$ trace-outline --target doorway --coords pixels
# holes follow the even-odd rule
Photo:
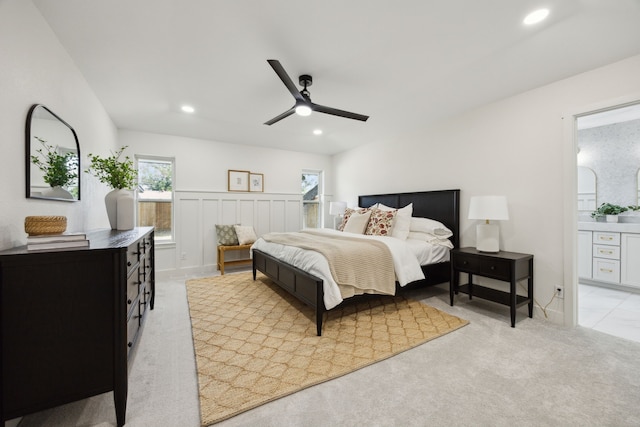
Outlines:
[[[640,103],[612,107],[599,111],[576,116],[577,174],[577,226],[578,246],[577,269],[578,276],[577,303],[577,323],[582,326],[620,337],[640,342],[640,277],[636,277],[630,259],[634,265],[640,256],[629,243],[640,239],[640,213],[632,210],[640,204],[639,196],[640,186]],[[618,222],[607,222],[592,213],[603,204],[618,206],[625,212],[615,217]]]

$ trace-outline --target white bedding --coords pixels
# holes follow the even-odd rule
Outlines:
[[[419,265],[448,260],[449,253],[448,248],[418,241],[407,241],[385,236],[375,236],[347,233],[351,237],[377,240],[384,243],[389,249],[392,255],[397,280],[401,287],[416,280],[424,279],[424,275]],[[330,309],[343,302],[340,291],[331,274],[327,259],[318,252],[269,242],[260,238],[253,244],[252,249],[257,249],[289,264],[299,268],[323,280],[325,308]],[[329,229],[318,229],[324,234],[330,235],[335,234],[344,236],[345,232]]]

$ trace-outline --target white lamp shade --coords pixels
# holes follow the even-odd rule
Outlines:
[[[340,201],[336,201],[334,202],[330,202],[329,207],[329,213],[332,215],[340,215],[344,214],[345,211],[348,203]]]
[[[468,219],[491,220],[508,220],[509,218],[507,203],[507,198],[504,196],[473,196],[470,200]]]

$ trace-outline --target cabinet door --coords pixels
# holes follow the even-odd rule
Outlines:
[[[625,285],[637,287],[640,287],[640,234],[622,233],[621,238],[621,282]]]
[[[592,231],[578,231],[578,276],[582,278],[592,278]]]

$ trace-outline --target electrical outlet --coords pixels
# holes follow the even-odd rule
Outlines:
[[[556,294],[558,298],[563,299],[564,297],[564,287],[559,285],[557,286],[556,287]]]

